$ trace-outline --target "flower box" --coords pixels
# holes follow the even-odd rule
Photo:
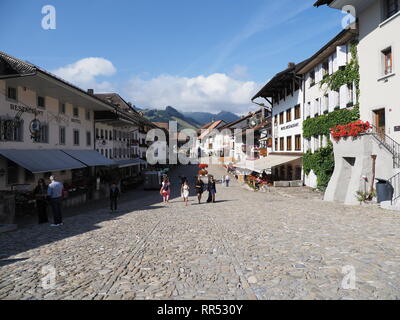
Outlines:
[[[372,127],[368,121],[364,122],[361,120],[345,125],[340,125],[336,126],[333,128],[331,128],[331,134],[334,140],[338,142],[341,138],[352,137],[356,137],[366,132],[370,129],[372,128]]]

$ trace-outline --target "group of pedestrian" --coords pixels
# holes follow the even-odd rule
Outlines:
[[[53,215],[54,222],[50,225],[53,227],[58,227],[63,225],[62,214],[61,206],[64,195],[64,187],[62,183],[57,181],[53,175],[49,177],[50,182],[47,186],[44,179],[40,179],[34,191],[34,196],[35,196],[38,215],[38,220],[39,224],[48,223],[47,209],[49,203],[51,207]]]
[[[208,196],[207,203],[216,202],[216,182],[213,176],[209,176],[207,184],[204,183],[200,176],[197,176],[195,182],[195,188],[199,205],[201,202],[204,191],[208,191]],[[187,177],[180,177],[180,186],[181,196],[186,206],[189,204],[190,186]],[[170,195],[171,184],[168,177],[164,177],[160,191],[160,194],[163,198],[163,203],[169,203]]]

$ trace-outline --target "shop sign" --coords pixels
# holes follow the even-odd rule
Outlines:
[[[285,130],[297,127],[299,126],[299,125],[298,121],[297,123],[289,125],[283,127],[282,126],[280,130]]]
[[[400,130],[400,126],[395,126],[394,129],[395,132],[399,132]]]
[[[37,109],[32,107],[16,105],[17,104],[10,104],[10,109],[19,112],[26,113],[30,113],[36,115],[43,115],[43,111]]]

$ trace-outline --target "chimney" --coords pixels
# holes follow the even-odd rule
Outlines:
[[[288,64],[288,68],[292,68],[295,67],[296,64],[293,62],[289,62]]]
[[[94,95],[94,89],[88,89],[87,92],[88,94],[93,95]]]
[[[132,107],[132,103],[130,102],[126,103],[131,107]]]

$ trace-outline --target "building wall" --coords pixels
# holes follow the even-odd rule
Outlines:
[[[356,103],[356,92],[354,88],[354,83],[349,89],[347,85],[345,85],[340,88],[338,92],[331,90],[325,85],[320,86],[320,82],[324,79],[324,71],[323,70],[322,63],[313,68],[315,75],[315,84],[311,85],[310,71],[305,76],[305,95],[304,116],[304,120],[332,112],[338,109],[344,109]],[[350,42],[345,45],[337,47],[335,52],[330,55],[326,61],[328,61],[328,74],[330,75],[339,70],[339,67],[347,64],[351,61]],[[310,149],[313,153],[322,147],[326,147],[328,143],[327,137],[323,136],[319,136],[317,137],[312,137],[308,139],[304,139],[304,151],[306,152]],[[304,181],[306,186],[313,188],[317,188],[317,178],[314,172],[312,170],[309,175],[305,175]]]
[[[361,118],[365,121],[367,120],[374,124],[374,110],[381,109],[385,109],[386,117],[386,134],[395,140],[400,143],[400,95],[399,91],[400,85],[400,17],[399,13],[385,22],[382,20],[382,10],[380,1],[375,1],[373,5],[368,8],[359,15],[360,39],[358,49],[360,68],[360,75],[361,79],[360,86],[361,95],[360,100],[360,106]],[[382,51],[389,47],[392,47],[393,63],[393,74],[385,77],[383,71],[383,62]],[[396,126],[399,126],[398,131],[394,131]]]
[[[29,107],[40,112],[37,118],[41,123],[49,125],[48,134],[48,143],[37,143],[32,140],[29,128],[30,123],[36,116],[32,113],[25,112],[20,116],[23,120],[23,137],[22,141],[1,141],[1,148],[14,149],[93,149],[93,112],[90,110],[90,120],[85,119],[87,110],[81,106],[77,106],[79,111],[79,117],[73,117],[73,105],[66,102],[66,110],[65,114],[60,114],[59,110],[60,101],[53,97],[45,96],[45,108],[41,108],[37,106],[37,94],[35,91],[18,86],[17,89],[17,101],[9,100],[6,95],[7,89],[7,81],[0,79],[0,117],[8,116],[14,118],[18,111],[13,110],[13,106],[24,107]],[[60,144],[60,127],[65,127],[66,133],[66,141],[64,145]],[[78,146],[73,143],[73,134],[74,130],[79,130],[80,142]],[[86,138],[86,132],[90,132],[91,140],[88,146]]]
[[[302,152],[302,143],[299,150],[295,150],[295,136],[300,135],[302,140],[303,104],[303,91],[300,89],[295,92],[292,97],[291,94],[284,99],[286,100],[281,99],[279,103],[274,104],[272,111],[272,124],[273,144],[272,148],[273,152],[280,152],[297,153]],[[300,118],[295,120],[294,108],[296,105],[300,105]],[[292,150],[287,150],[287,138],[288,136],[292,137]],[[284,123],[280,124],[279,117],[281,112],[284,112]],[[291,111],[291,121],[287,122],[287,115],[286,111],[290,109]],[[285,149],[281,150],[280,145],[280,139],[284,137],[284,148]],[[276,147],[275,139],[277,139],[278,147]],[[275,120],[277,116],[277,123]]]

